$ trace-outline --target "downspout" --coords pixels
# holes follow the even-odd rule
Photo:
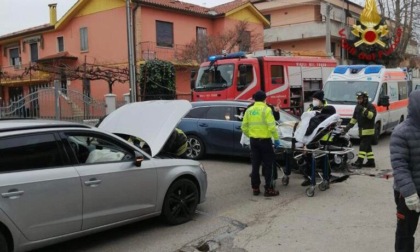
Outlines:
[[[136,26],[136,12],[139,6],[141,5],[137,2],[135,2],[135,6],[132,13],[133,23],[133,46],[134,56],[133,54],[134,62],[134,74],[136,78],[135,79],[136,92],[137,96],[136,99],[137,101],[138,97],[141,97],[140,89],[140,85],[137,84],[139,84],[137,81],[138,72],[137,65],[137,53]]]

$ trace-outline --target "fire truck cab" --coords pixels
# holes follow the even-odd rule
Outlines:
[[[267,95],[267,102],[274,104],[280,103],[281,108],[289,110],[298,115],[303,112],[304,102],[309,103],[314,92],[322,89],[324,82],[337,64],[335,58],[325,57],[291,56],[276,56],[271,49],[249,55],[243,52],[221,55],[210,56],[207,62],[202,63],[195,77],[191,82],[192,96],[192,101],[209,100],[251,100],[254,93],[259,90],[265,91]]]
[[[347,125],[352,117],[357,102],[356,93],[359,91],[364,91],[368,93],[369,101],[376,107],[377,113],[375,120],[375,137],[373,143],[377,145],[380,134],[388,131],[392,131],[395,126],[407,117],[408,96],[411,90],[411,82],[407,73],[404,69],[398,68],[388,69],[381,65],[342,65],[336,67],[329,77],[324,87],[324,98],[329,105],[333,105],[342,118],[342,126]],[[359,138],[358,129],[357,124],[348,132],[352,138]]]

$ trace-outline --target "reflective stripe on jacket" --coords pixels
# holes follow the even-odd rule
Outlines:
[[[364,106],[363,109],[357,109],[357,105],[354,111],[353,116],[348,125],[347,128],[351,128],[352,127],[358,122],[359,134],[361,136],[374,135],[375,133],[375,121],[376,113],[377,113],[375,108],[371,103],[367,103],[365,108]]]
[[[242,122],[241,129],[244,134],[248,137],[253,138],[272,138],[277,141],[279,138],[278,132],[276,126],[275,120],[271,110],[264,102],[255,102],[253,106],[249,107],[246,111]]]

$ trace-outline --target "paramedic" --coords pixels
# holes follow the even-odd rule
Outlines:
[[[327,107],[327,103],[324,99],[324,93],[322,90],[318,90],[320,91],[315,92],[312,97],[312,102],[309,107],[307,111],[307,112],[311,111],[315,111],[320,112],[326,105]],[[309,186],[311,183],[309,176],[311,169],[311,155],[306,155],[303,157],[305,161],[304,164],[303,171],[302,171],[304,175],[304,180],[301,184],[301,186]],[[325,141],[329,140],[330,136],[330,134],[326,134],[326,135],[322,137],[321,141]]]
[[[265,191],[264,196],[268,197],[280,195],[279,193],[274,187],[274,182],[273,180],[275,155],[272,144],[272,137],[274,140],[274,144],[275,148],[280,147],[279,137],[272,111],[265,103],[266,95],[264,91],[257,91],[254,95],[255,104],[247,109],[244,116],[241,127],[242,132],[248,137],[250,138],[250,142],[252,157],[252,169],[251,184],[254,195],[260,195],[260,190],[259,188],[261,183],[259,173],[259,168],[262,162],[263,166],[263,172],[265,179]]]
[[[375,132],[375,122],[376,110],[374,106],[368,101],[368,96],[367,92],[360,91],[356,93],[358,105],[355,108],[352,118],[349,123],[345,128],[343,133],[347,133],[356,123],[358,123],[360,142],[358,158],[356,162],[351,164],[356,168],[368,167],[373,168],[375,167],[374,153],[373,153],[371,145]],[[363,164],[364,158],[367,158],[367,163]]]
[[[307,111],[320,111],[323,107],[327,105],[327,103],[324,99],[324,93],[322,90],[315,92],[312,97],[312,105],[311,103]]]
[[[407,119],[394,129],[390,141],[390,151],[391,165],[393,170],[394,184],[394,192],[397,214],[397,224],[395,238],[395,251],[415,251],[415,245],[414,234],[419,221],[420,203],[418,194],[420,191],[420,143],[418,140],[420,137],[420,90],[416,90],[411,93],[409,98]]]

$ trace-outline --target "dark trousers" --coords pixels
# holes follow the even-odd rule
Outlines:
[[[419,218],[419,212],[409,210],[406,205],[403,197],[398,191],[394,191],[394,195],[396,204],[397,214],[397,226],[395,238],[395,252],[414,252],[414,247],[415,243],[414,236],[418,222]]]
[[[363,159],[366,158],[373,157],[373,153],[371,143],[372,145],[373,135],[366,135],[364,136],[360,136],[359,156],[359,157],[363,156]],[[370,158],[372,159],[374,158]]]
[[[275,155],[273,148],[271,139],[259,139],[251,138],[250,142],[252,157],[252,165],[251,182],[252,188],[259,188],[261,182],[259,172],[259,168],[262,163],[262,171],[265,178],[265,189],[273,188],[273,173],[274,173],[273,169],[274,165]]]

